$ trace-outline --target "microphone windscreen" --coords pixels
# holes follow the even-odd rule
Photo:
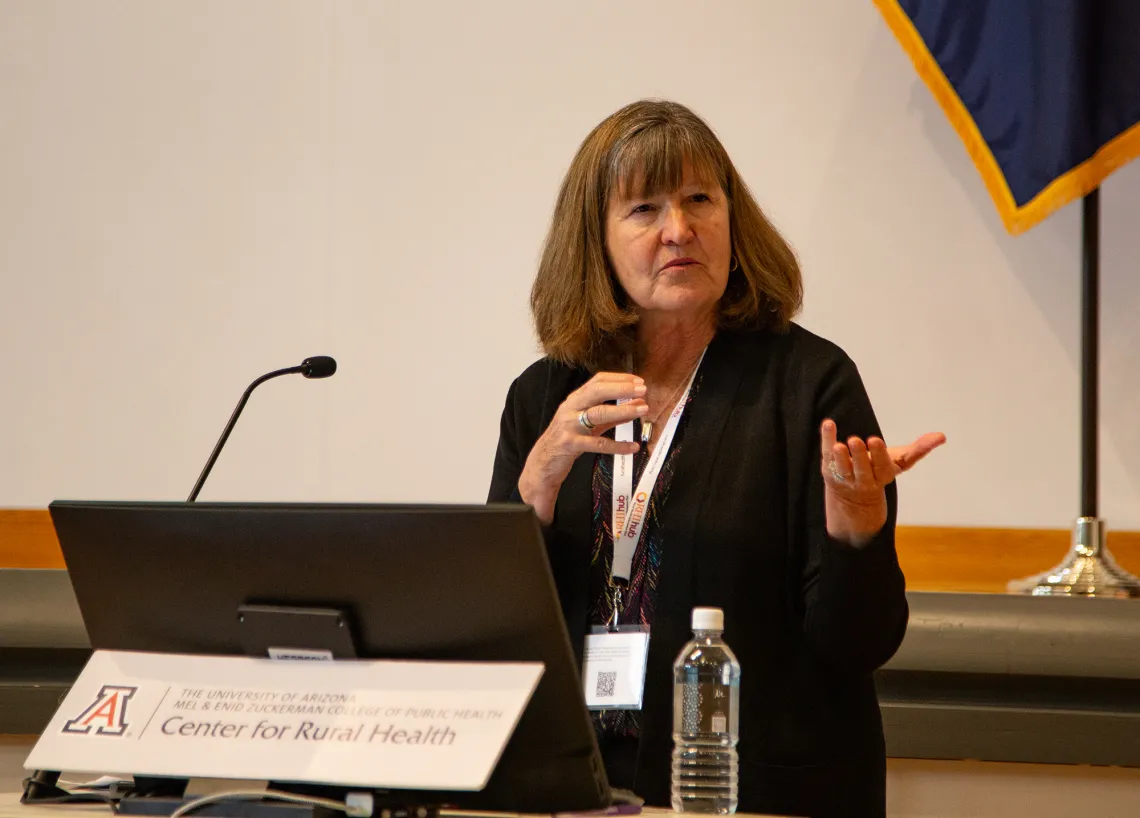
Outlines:
[[[337,364],[334,358],[327,356],[314,356],[305,359],[301,365],[301,372],[305,378],[325,378],[331,376],[336,372]]]

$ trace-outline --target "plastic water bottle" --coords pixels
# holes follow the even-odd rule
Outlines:
[[[736,746],[739,738],[739,687],[741,671],[739,662],[722,638],[724,616],[722,609],[697,607],[692,612],[693,638],[680,653],[674,665],[674,748],[672,762],[672,809],[677,812],[716,814],[730,814],[736,811],[738,803],[738,762]]]

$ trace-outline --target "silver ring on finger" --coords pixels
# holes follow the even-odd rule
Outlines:
[[[584,409],[578,413],[578,423],[586,432],[591,433],[596,428],[596,424],[590,421],[588,414],[588,410]]]
[[[828,466],[828,469],[831,475],[836,481],[841,483],[845,482],[850,478],[846,475],[842,474],[839,470],[835,460],[831,460]]]

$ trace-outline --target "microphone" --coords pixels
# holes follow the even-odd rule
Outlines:
[[[330,377],[336,372],[337,366],[335,359],[328,356],[313,356],[307,358],[298,366],[273,371],[255,379],[245,391],[225,427],[205,466],[186,502],[195,501],[206,479],[210,473],[217,459],[253,390],[263,382],[279,376],[291,374],[300,374],[309,379],[318,379]]]
[[[316,379],[325,378],[329,377],[335,373],[337,368],[337,363],[332,357],[326,356],[314,356],[305,359],[300,366],[296,368],[305,378]],[[283,370],[280,374],[284,374],[291,370]]]

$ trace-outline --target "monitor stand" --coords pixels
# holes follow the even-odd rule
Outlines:
[[[298,607],[248,604],[238,606],[238,630],[243,649],[247,656],[302,660],[323,659],[356,659],[358,655],[348,612],[334,608]]]

